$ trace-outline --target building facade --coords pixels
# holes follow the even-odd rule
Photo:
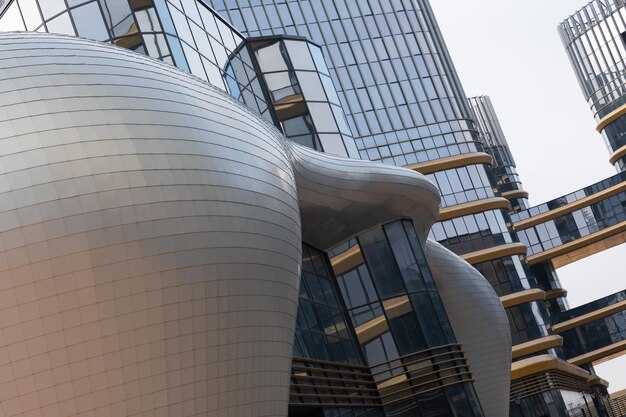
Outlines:
[[[12,0],[1,6],[0,31],[61,33],[67,36],[3,34],[6,75],[3,96],[7,137],[8,197],[6,240],[15,237],[10,258],[22,261],[6,270],[12,285],[5,293],[15,319],[9,353],[30,347],[7,361],[5,414],[100,415],[408,416],[520,416],[613,415],[604,382],[594,376],[586,358],[567,364],[555,319],[559,312],[562,332],[581,326],[579,315],[569,312],[553,261],[572,255],[566,239],[530,256],[544,257],[533,263],[525,256],[533,241],[523,228],[538,225],[537,208],[529,208],[502,130],[488,96],[467,100],[427,1],[366,2],[138,0]],[[62,321],[36,337],[25,332],[48,321],[48,294],[57,304]],[[53,288],[46,296],[39,294],[40,264]],[[91,315],[77,325],[75,297]],[[581,316],[613,304],[610,300],[584,311]],[[22,292],[35,287],[35,298],[21,299]],[[33,254],[35,243],[44,249],[41,262]],[[30,238],[41,222],[45,226],[37,241]],[[23,267],[31,279],[17,285]],[[46,386],[36,382],[52,373],[53,381]],[[68,274],[76,287],[60,287]],[[60,254],[50,247],[69,241]],[[28,171],[28,184],[14,178]],[[45,194],[46,200],[32,200],[34,192]],[[57,347],[52,356],[41,344]],[[83,212],[68,209],[77,201]]]
[[[592,1],[559,24],[559,33],[584,95],[597,122],[597,130],[602,134],[610,155],[610,162],[620,172],[625,170],[626,140],[623,133],[626,128],[624,114],[624,79],[626,52],[624,32],[626,31],[626,12],[624,8],[625,3],[621,0],[611,0],[607,1]]]
[[[3,30],[53,32],[99,40],[152,56],[166,64],[87,40],[37,34],[9,34],[2,36],[6,79],[1,89],[5,111],[7,178],[27,174],[32,183],[7,183],[6,198],[16,204],[3,213],[4,234],[18,237],[11,249],[22,258],[7,270],[9,282],[28,268],[31,278],[5,289],[7,300],[32,287],[30,303],[18,296],[6,311],[15,318],[2,324],[9,337],[2,403],[4,414],[87,415],[311,415],[484,415],[481,403],[506,405],[507,395],[477,396],[473,380],[508,382],[510,348],[504,311],[493,290],[475,270],[425,238],[438,213],[439,192],[427,179],[413,171],[366,162],[337,159],[287,143],[269,121],[290,136],[289,111],[314,126],[308,146],[332,153],[348,154],[346,123],[327,82],[321,94],[301,79],[299,71],[323,81],[324,66],[300,67],[308,60],[300,54],[286,59],[300,82],[290,86],[303,99],[278,102],[279,90],[266,88],[272,72],[263,59],[245,60],[246,54],[272,45],[248,42],[201,3],[174,5],[164,2],[13,2],[2,12]],[[356,235],[366,265],[358,282],[368,301],[356,301],[356,281],[336,278],[326,251]],[[455,281],[477,290],[466,302],[445,307],[443,299],[455,296]],[[462,349],[452,327],[471,315],[491,317],[465,324]],[[500,334],[500,343],[489,350],[482,349],[486,332]],[[24,199],[35,188],[42,197],[32,202]],[[40,236],[26,238],[30,228],[42,227]],[[40,258],[28,256],[34,243],[41,249]],[[288,53],[292,39],[275,42]],[[436,281],[443,281],[451,290],[439,292]],[[180,26],[174,32],[165,13]],[[184,22],[195,35],[184,37]],[[74,242],[50,251],[61,240]],[[312,46],[309,60],[320,56]],[[43,292],[42,280],[53,286]],[[30,326],[46,328],[23,333]],[[210,43],[200,44],[199,33]],[[438,269],[430,272],[429,259]],[[279,108],[292,103],[295,110]]]
[[[436,187],[416,171],[329,156],[288,142],[273,125],[216,88],[169,65],[101,43],[57,35],[13,33],[1,35],[4,79],[2,83],[5,201],[13,202],[2,213],[4,247],[3,350],[2,410],[5,415],[235,415],[286,416],[320,411],[350,415],[398,415],[428,411],[437,415],[484,416],[474,386],[468,358],[455,337],[427,259],[452,267],[460,263],[458,275],[484,289],[471,303],[491,307],[492,323],[507,323],[498,299],[480,276],[452,254],[427,252],[426,233],[438,213],[439,195]],[[385,313],[356,327],[325,251],[357,234],[370,261],[369,294]],[[499,366],[505,378],[509,369]]]
[[[567,309],[566,292],[560,285],[551,261],[530,265],[525,256],[530,242],[520,241],[510,214],[528,209],[527,197],[515,170],[515,164],[489,98],[481,97],[467,100],[427,1],[405,2],[318,2],[240,1],[226,2],[215,0],[210,4],[246,35],[263,37],[284,34],[308,37],[322,47],[361,158],[402,166],[422,172],[437,185],[442,195],[442,211],[429,236],[465,259],[483,274],[495,289],[507,311],[513,344],[514,378],[511,393],[511,415],[563,415],[584,408],[586,413],[611,414],[602,404],[594,404],[590,396],[601,390],[607,403],[605,390],[583,382],[577,368],[565,365],[562,349],[563,338],[553,330],[551,308],[557,313]],[[535,372],[535,363],[542,360],[547,368],[563,365],[564,385],[551,385],[551,371]],[[572,387],[579,393],[585,391],[586,399],[571,394]],[[531,381],[542,381],[542,389],[533,388]],[[359,269],[356,261],[350,267]]]

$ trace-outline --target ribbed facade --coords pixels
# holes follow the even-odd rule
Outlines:
[[[6,294],[21,315],[27,301],[34,321],[48,320],[46,298],[22,299],[23,267],[35,287],[41,273],[31,265],[60,249],[65,265],[51,255],[49,278],[60,304],[63,341],[53,339],[69,360],[73,392],[60,401],[58,383],[42,386],[8,378],[7,416],[40,411],[52,415],[178,415],[398,417],[420,415],[501,416],[510,411],[514,416],[562,415],[568,395],[574,409],[592,410],[584,398],[592,398],[598,414],[611,417],[598,401],[607,395],[602,381],[561,360],[563,338],[553,333],[580,321],[577,316],[555,324],[550,315],[567,309],[554,267],[570,253],[544,263],[545,250],[526,256],[532,219],[520,219],[529,209],[504,135],[489,97],[466,98],[427,1],[366,2],[138,0],[61,1],[13,0],[1,6],[0,31],[57,32],[115,45],[44,35],[6,35],[3,101],[5,130],[8,201],[7,262],[11,283]],[[120,345],[121,371],[110,377],[111,361],[96,370],[81,352],[93,337],[101,338],[100,350]],[[60,286],[69,272],[80,304],[98,324],[115,316],[117,328],[74,331],[75,299]],[[59,366],[58,357],[46,359],[28,348],[7,363],[15,376],[29,367],[47,372]],[[84,299],[78,277],[93,277],[96,299]],[[52,224],[31,231],[28,221],[54,215]],[[32,332],[30,321],[9,325],[7,332]],[[161,300],[143,294],[161,281]],[[543,384],[554,376],[569,394]],[[73,239],[86,232],[81,251]],[[143,58],[124,48],[166,63]],[[532,372],[540,362],[544,371]]]
[[[493,159],[492,166],[492,172],[496,181],[497,187],[502,196],[508,199],[511,203],[511,211],[516,212],[528,208],[527,195],[529,194],[524,191],[518,174],[516,169],[516,165],[505,136],[490,98],[487,96],[476,96],[469,99],[481,138],[484,144],[485,151],[491,155]]]
[[[287,408],[301,256],[300,219],[294,177],[289,156],[277,131],[224,93],[168,65],[117,48],[73,38],[30,34],[1,34],[0,95],[3,108],[0,122],[3,173],[1,225],[2,249],[2,375],[0,402],[3,416],[34,414],[50,416],[90,415],[131,416],[249,415],[282,416]]]
[[[610,161],[618,171],[625,171],[626,149],[626,120],[624,116],[626,108],[625,92],[626,68],[626,8],[623,0],[594,0],[562,22],[559,27],[561,38],[584,95],[598,124],[598,130],[602,133],[611,156]]]
[[[421,247],[438,210],[439,192],[426,178],[412,171],[363,161],[333,158],[285,141],[277,130],[219,90],[172,67],[110,46],[67,37],[10,34],[2,36],[5,78],[0,86],[4,107],[6,201],[14,203],[3,212],[3,235],[14,243],[3,248],[9,285],[3,293],[11,307],[2,328],[8,344],[2,407],[6,416],[39,413],[47,415],[230,415],[281,416],[297,411],[300,396],[305,406],[311,402],[310,381],[292,373],[291,361],[307,366],[360,367],[360,374],[372,374],[371,387],[363,397],[371,415],[423,412],[483,416],[473,385],[471,365],[456,341]],[[375,344],[365,349],[367,370],[357,344],[375,337],[379,326],[349,330],[341,311],[349,311],[338,296],[318,289],[335,279],[326,255],[301,239],[327,249],[358,233],[385,311],[383,318],[393,330],[400,356],[380,357]],[[300,321],[312,313],[321,321],[296,324],[296,305]],[[340,404],[325,404],[329,396],[314,394],[329,411]],[[497,362],[491,365],[506,379],[507,369]],[[406,333],[405,324],[414,322],[415,332]],[[332,305],[339,313],[326,316]],[[315,344],[316,332],[325,342]],[[478,362],[478,375],[487,375]],[[374,208],[376,216],[362,216]]]
[[[507,310],[514,352],[527,352],[526,356],[545,352],[562,357],[559,344],[545,348],[545,341],[558,338],[551,329],[550,318],[543,299],[527,299],[526,292],[552,290],[551,274],[543,273],[538,281],[525,260],[526,246],[520,243],[509,216],[509,210],[516,211],[527,209],[527,195],[521,187],[510,152],[490,101],[486,97],[467,101],[427,1],[397,2],[280,2],[269,0],[254,2],[242,0],[232,2],[212,1],[211,5],[247,36],[296,35],[310,38],[322,47],[361,158],[402,166],[422,172],[438,186],[442,197],[441,221],[433,226],[430,236],[468,261],[484,275],[500,297],[507,300]],[[350,251],[345,245],[334,252],[337,258]],[[487,415],[499,415],[496,411],[483,403]],[[486,153],[491,157],[486,163],[478,158]],[[358,274],[359,267],[357,262],[351,265]],[[477,385],[478,394],[482,399],[481,387]],[[515,204],[509,206],[506,196]]]

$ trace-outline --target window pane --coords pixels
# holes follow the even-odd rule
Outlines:
[[[65,34],[75,36],[74,30],[68,13],[64,13],[50,21],[46,24],[49,32],[54,33]]]
[[[19,5],[26,24],[26,30],[33,30],[38,27],[42,24],[42,19],[38,8],[35,0],[20,0]]]
[[[21,16],[18,8],[18,4],[14,2],[5,12],[0,21],[0,31],[4,32],[13,31],[24,31],[25,27]]]
[[[108,35],[98,4],[95,2],[73,9],[71,12],[78,34],[78,36],[99,41],[105,41],[109,39]]]
[[[294,69],[311,70],[316,70],[313,60],[305,43],[301,41],[285,41],[288,53]]]
[[[318,75],[314,72],[307,72],[297,71],[297,77],[305,99],[307,101],[326,101],[326,97],[321,83]]]

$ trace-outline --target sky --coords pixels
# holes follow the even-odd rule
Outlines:
[[[586,4],[588,0],[431,0],[431,4],[467,96],[486,95],[490,96],[512,152],[524,187],[530,194],[530,204],[535,205],[589,185],[617,173],[608,161],[610,155],[601,136],[595,130],[595,121],[581,91],[557,31],[557,24]],[[572,308],[626,288],[622,258],[626,260],[626,245],[622,245],[558,269],[561,285],[569,291],[568,300]],[[597,374],[610,382],[609,392],[626,389],[626,355],[596,366]]]

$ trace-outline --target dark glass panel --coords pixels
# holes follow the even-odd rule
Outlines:
[[[403,294],[405,291],[399,270],[393,259],[393,255],[382,229],[378,228],[359,236],[359,242],[373,281],[381,298],[384,299],[389,298]]]

